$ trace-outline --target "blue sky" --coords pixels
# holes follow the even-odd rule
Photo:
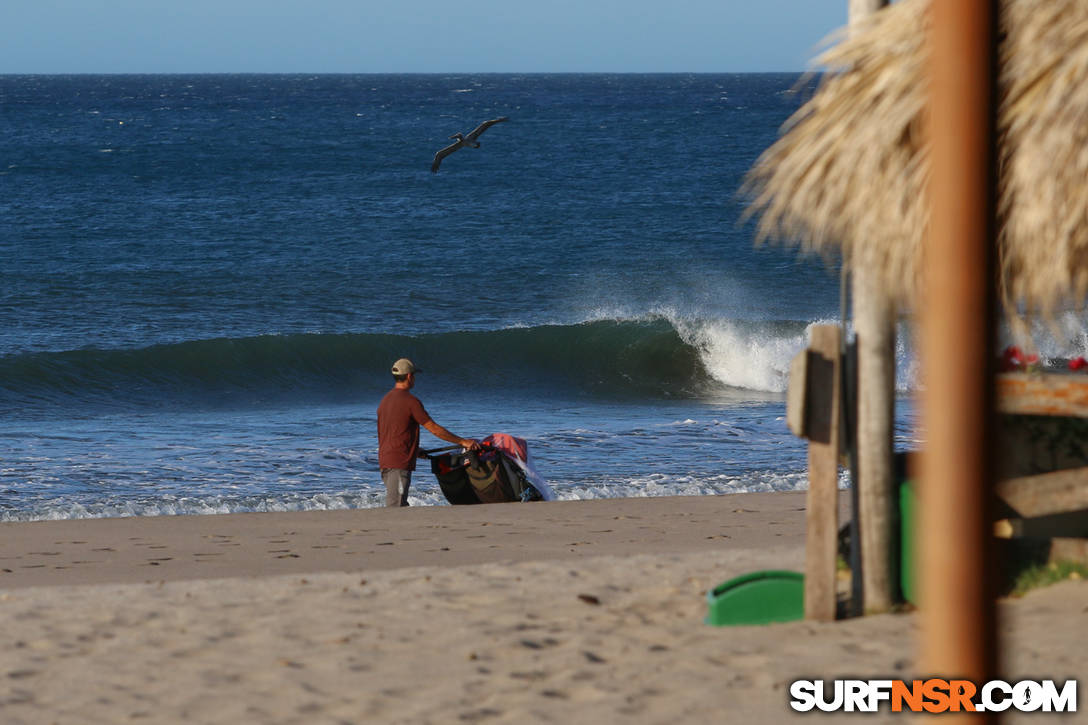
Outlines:
[[[345,72],[736,72],[804,70],[822,38],[846,23],[846,0],[525,0],[191,0],[4,0],[0,9],[0,73]]]

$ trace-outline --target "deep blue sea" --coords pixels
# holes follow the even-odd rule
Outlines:
[[[384,500],[376,461],[376,403],[391,385],[391,361],[406,355],[424,369],[415,390],[437,422],[466,438],[502,431],[527,439],[539,471],[564,499],[803,489],[806,450],[784,424],[787,369],[812,323],[839,319],[839,276],[833,261],[800,257],[790,246],[754,244],[752,223],[743,223],[742,177],[810,88],[793,75],[500,75],[335,75],[5,76],[0,84],[0,520],[367,507]],[[483,148],[453,153],[433,175],[430,159],[452,134],[499,115],[510,118],[479,137]],[[413,481],[413,505],[444,504],[437,483],[424,466]],[[901,438],[913,435],[909,404],[898,421]],[[424,432],[424,445],[444,445]]]

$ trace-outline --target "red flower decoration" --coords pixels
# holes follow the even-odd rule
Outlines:
[[[1081,356],[1069,361],[1068,366],[1070,370],[1077,371],[1081,370],[1088,367],[1088,360]]]
[[[1022,365],[1022,354],[1020,350],[1017,346],[1008,346],[1003,353],[1001,363],[1001,370],[1005,372],[1013,371],[1019,369]]]
[[[1025,355],[1018,346],[1008,346],[1003,353],[1001,363],[1001,370],[1006,372],[1020,370],[1029,369],[1035,366],[1039,361],[1039,356],[1034,353],[1030,355]]]

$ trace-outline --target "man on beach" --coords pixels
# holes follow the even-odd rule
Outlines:
[[[460,438],[432,420],[420,401],[410,391],[415,381],[415,375],[421,371],[408,358],[401,358],[392,365],[395,386],[384,396],[377,409],[377,423],[379,446],[379,463],[382,479],[386,489],[386,507],[408,506],[408,494],[413,470],[420,451],[419,440],[421,425],[438,438],[471,450],[479,449],[479,443],[473,439]]]

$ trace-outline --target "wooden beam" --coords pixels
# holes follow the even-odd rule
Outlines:
[[[1088,418],[1088,375],[1054,373],[1050,374],[1006,373],[997,376],[997,403],[999,412],[1009,414],[1067,416]]]
[[[997,676],[997,641],[993,544],[993,484],[996,416],[994,410],[996,236],[995,206],[996,32],[1001,4],[995,0],[942,0],[930,4],[927,119],[930,172],[928,191],[930,218],[924,249],[926,292],[922,304],[920,351],[923,366],[922,422],[928,438],[921,457],[920,503],[920,605],[922,625],[921,671],[984,682]],[[995,722],[995,714],[961,713],[972,722]]]
[[[1080,537],[1076,538],[1057,537],[1050,540],[1049,562],[1066,561],[1077,561],[1088,564],[1088,539]]]
[[[854,317],[857,340],[857,413],[855,423],[855,448],[857,479],[852,483],[858,490],[862,585],[865,613],[877,613],[889,610],[894,602],[895,587],[892,576],[893,467],[894,415],[895,401],[895,307],[875,278],[874,270],[857,271],[854,276]]]
[[[853,319],[857,342],[857,404],[854,422],[854,449],[856,478],[851,482],[857,492],[857,516],[859,536],[851,540],[853,546],[860,546],[862,584],[861,588],[865,612],[874,613],[890,610],[896,591],[892,568],[893,470],[895,387],[896,308],[887,290],[879,283],[879,270],[859,267],[852,270]],[[852,29],[888,5],[887,0],[849,0],[848,20]]]
[[[838,513],[838,473],[840,425],[841,336],[840,327],[833,325],[817,325],[812,328],[807,364],[805,432],[809,440],[808,455],[808,470],[809,486],[806,502],[806,557],[804,599],[806,620],[833,621],[836,614],[836,576]]]
[[[1080,510],[1088,510],[1088,467],[1020,477],[999,482],[996,487],[996,494],[1019,515],[1026,518]]]

